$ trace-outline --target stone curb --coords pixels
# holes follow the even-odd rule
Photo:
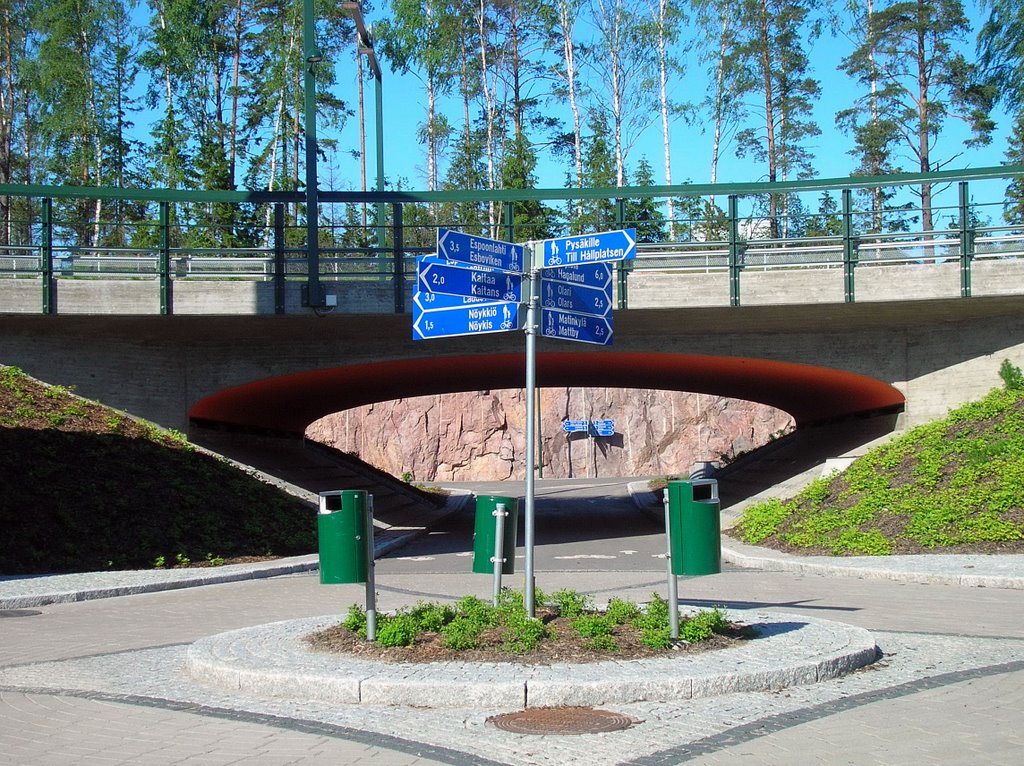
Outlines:
[[[848,557],[799,556],[746,545],[723,537],[721,550],[723,561],[737,566],[762,570],[887,580],[911,583],[1011,589],[1024,589],[1024,576],[1018,574],[1024,566],[1024,557],[1013,555],[1004,556],[936,554],[916,556]],[[662,501],[655,492],[648,490],[646,482],[632,482],[627,486],[637,508],[652,513],[656,509],[660,510]],[[965,570],[975,568],[988,570],[974,573]],[[1007,569],[1006,573],[999,572],[1000,568]]]
[[[906,567],[893,567],[892,557],[854,557],[850,559],[824,560],[820,557],[801,557],[778,552],[768,556],[761,554],[759,549],[731,541],[722,547],[723,560],[741,567],[772,571],[841,576],[924,584],[938,584],[1009,589],[1024,589],[1024,576],[950,571],[956,567],[973,568],[971,561],[992,559],[991,555],[975,557],[935,554],[913,557],[909,556],[895,557],[896,561],[906,563]],[[943,564],[943,571],[927,571],[928,564]],[[930,562],[931,558],[951,560]]]
[[[731,620],[758,627],[760,638],[730,649],[679,657],[542,666],[496,663],[445,662],[420,664],[386,663],[314,652],[304,644],[302,636],[339,622],[337,616],[286,621],[223,633],[197,641],[188,648],[186,668],[193,679],[210,686],[244,694],[346,704],[396,705],[435,708],[471,706],[510,709],[571,705],[586,706],[643,701],[671,701],[747,691],[774,690],[831,679],[874,662],[879,654],[873,636],[864,629],[815,618],[726,610]]]

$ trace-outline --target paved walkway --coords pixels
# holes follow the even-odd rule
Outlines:
[[[818,573],[735,568],[716,576],[681,580],[680,600],[700,606],[718,602],[739,610],[820,617],[868,628],[885,656],[869,669],[834,680],[778,691],[752,691],[676,701],[615,703],[611,708],[640,722],[625,731],[600,735],[530,737],[502,732],[485,721],[508,707],[421,709],[368,704],[350,705],[231,692],[194,682],[183,672],[189,645],[199,638],[267,622],[268,616],[289,620],[342,612],[347,604],[361,601],[361,586],[319,586],[315,573],[303,572],[253,579],[261,567],[251,567],[250,579],[195,588],[36,607],[2,607],[3,642],[0,655],[0,764],[117,763],[298,763],[592,764],[730,763],[747,756],[764,763],[1018,763],[1024,733],[1024,596],[1015,590],[1024,576],[1024,557],[975,557],[974,569],[1006,579],[1007,588],[976,588],[933,581],[929,585]],[[402,575],[398,564],[377,582],[386,609],[443,593],[488,592],[490,583],[460,575]],[[537,573],[546,588],[569,587],[641,600],[659,585],[658,573],[583,573]],[[35,591],[67,592],[67,577],[10,579],[0,582],[0,604],[9,604],[30,583]],[[969,565],[964,557],[934,557],[888,562],[912,580],[940,560],[957,570]],[[118,575],[134,587],[144,587],[153,573]],[[761,559],[784,557],[758,550]],[[285,562],[304,568],[310,561]]]
[[[799,648],[738,661],[733,676],[758,663],[763,684],[705,696],[632,693],[602,706],[636,721],[625,731],[596,735],[538,737],[504,732],[487,723],[488,717],[511,709],[501,698],[443,699],[449,680],[474,681],[474,669],[462,667],[432,678],[431,708],[395,705],[389,696],[343,704],[325,692],[332,681],[294,657],[274,675],[233,684],[189,672],[189,655],[202,646],[245,659],[256,652],[283,653],[267,643],[363,601],[363,586],[319,586],[315,556],[214,570],[98,573],[0,580],[0,764],[138,763],[163,764],[458,764],[731,764],[743,759],[764,764],[1018,764],[1024,738],[1024,556],[942,556],[847,559],[799,558],[728,542],[723,556],[730,564],[720,576],[679,579],[680,601],[695,607],[723,604],[745,621],[799,628],[776,631]],[[463,593],[490,596],[490,578],[440,572],[414,572],[399,558],[378,563],[379,607],[384,610]],[[870,637],[882,656],[865,669],[837,677],[821,670],[818,683],[776,683],[800,651],[822,655],[812,636],[826,636],[831,645]],[[542,571],[537,583],[547,591],[569,586],[592,594],[599,601],[615,595],[641,602],[664,587],[664,575],[655,571]],[[637,686],[666,688],[665,674],[652,667],[616,663],[573,676],[580,690],[639,674]],[[390,688],[410,687],[401,673]],[[710,663],[692,677],[711,678]],[[384,535],[380,545],[397,545],[393,535]]]

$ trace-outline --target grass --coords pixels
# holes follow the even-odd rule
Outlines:
[[[0,574],[22,574],[219,564],[228,559],[311,553],[316,550],[315,512],[310,505],[217,458],[195,449],[183,436],[75,396],[69,388],[43,385],[15,367],[0,366],[0,473],[5,479],[0,499]]]
[[[1024,380],[1019,369],[1006,362],[1000,371],[1005,384],[980,400],[954,410],[945,418],[917,428],[867,453],[843,472],[818,479],[789,501],[774,499],[747,508],[736,530],[744,542],[801,552],[837,555],[879,555],[933,552],[1024,552]]]

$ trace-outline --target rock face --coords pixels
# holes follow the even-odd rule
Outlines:
[[[792,417],[779,410],[751,402],[699,394],[645,390],[593,388],[540,389],[540,445],[537,461],[543,465],[543,478],[646,476],[688,474],[694,463],[726,460],[768,442],[772,436],[792,429]],[[338,412],[309,425],[307,438],[352,454],[382,470],[417,481],[479,481],[523,478],[526,409],[523,390],[470,392],[404,399]],[[584,433],[565,434],[561,425],[565,419],[580,420],[613,419],[616,431],[612,437],[592,437]]]

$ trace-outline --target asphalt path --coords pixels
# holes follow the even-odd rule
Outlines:
[[[666,738],[648,757],[636,756],[615,735],[584,738],[576,751],[573,737],[512,740],[482,728],[483,735],[517,750],[485,759],[446,739],[474,723],[431,711],[388,709],[394,736],[381,735],[376,725],[356,725],[354,715],[377,715],[372,711],[327,711],[341,723],[319,723],[298,703],[237,701],[231,709],[212,691],[206,704],[175,702],[184,678],[160,664],[199,638],[232,629],[344,611],[364,597],[363,585],[320,586],[316,572],[123,597],[52,605],[0,615],[0,760],[0,764],[154,763],[175,764],[293,763],[306,765],[372,762],[378,766],[442,763],[644,763],[895,764],[1019,763],[1024,741],[1024,598],[1021,591],[727,568],[719,575],[678,579],[682,604],[715,605],[821,617],[875,631],[884,656],[878,667],[839,681],[760,695],[741,695],[669,705],[637,704],[622,710],[642,721],[637,736]],[[665,593],[664,533],[658,519],[637,509],[628,495],[627,480],[538,481],[535,552],[537,585],[547,591],[573,586],[601,600],[613,596],[643,601],[653,592]],[[394,609],[421,601],[490,594],[491,576],[471,574],[473,511],[469,506],[432,533],[376,561],[378,608]],[[476,493],[521,496],[522,482],[472,484]],[[509,587],[522,587],[522,558],[506,581]],[[683,737],[683,730],[696,725],[702,731],[697,739]],[[132,679],[131,693],[119,690],[122,677]]]
[[[534,563],[536,571],[664,571],[666,543],[663,522],[637,508],[628,491],[629,479],[539,480],[535,489],[535,532]],[[469,503],[462,511],[445,519],[441,527],[378,560],[377,571],[383,574],[440,573],[454,574],[471,571],[475,509]],[[477,494],[518,499],[517,574],[525,564],[524,532],[525,522],[524,483],[502,482],[445,484]]]

